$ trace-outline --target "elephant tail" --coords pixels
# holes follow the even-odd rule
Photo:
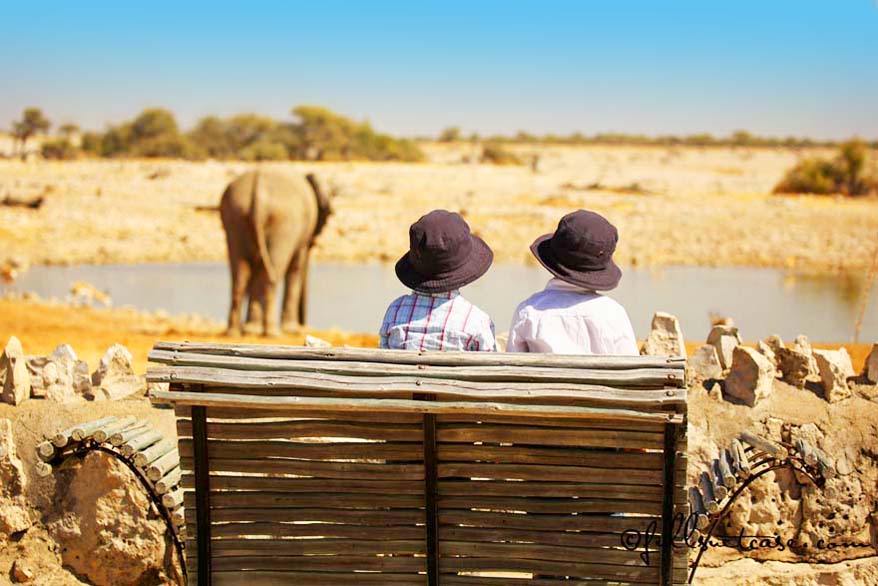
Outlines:
[[[277,282],[277,276],[271,261],[268,250],[265,234],[265,223],[261,209],[263,204],[259,182],[259,172],[254,172],[253,194],[251,212],[251,220],[255,233],[259,255],[268,276],[269,280],[273,283]]]

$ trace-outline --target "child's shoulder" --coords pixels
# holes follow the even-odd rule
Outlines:
[[[461,295],[458,295],[455,301],[456,304],[462,303],[465,309],[470,315],[471,320],[486,322],[492,322],[490,315],[484,310],[477,305]]]
[[[396,312],[411,296],[411,294],[405,294],[396,298],[389,304],[385,313],[386,317],[392,317],[392,314]]]

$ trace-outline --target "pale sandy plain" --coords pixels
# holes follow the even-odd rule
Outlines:
[[[688,265],[777,267],[812,273],[865,270],[870,264],[878,234],[878,203],[873,199],[844,199],[832,197],[771,195],[772,187],[800,157],[832,153],[824,150],[606,146],[514,146],[525,159],[538,154],[540,161],[536,174],[527,166],[500,166],[462,163],[476,151],[472,145],[424,144],[431,162],[420,164],[378,163],[270,163],[293,170],[315,170],[337,189],[336,211],[316,249],[317,261],[389,261],[406,249],[408,225],[434,207],[460,211],[493,248],[498,262],[531,262],[527,247],[535,237],[554,228],[560,216],[579,207],[601,212],[620,228],[621,237],[617,257],[626,266]],[[225,258],[225,241],[217,212],[202,210],[215,206],[231,178],[254,165],[238,162],[209,162],[93,160],[70,162],[21,161],[0,159],[0,193],[17,197],[46,196],[40,210],[0,207],[0,261],[14,256],[35,264],[116,263],[221,260]]]

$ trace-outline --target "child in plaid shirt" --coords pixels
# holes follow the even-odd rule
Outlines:
[[[493,261],[493,253],[484,241],[472,234],[465,220],[459,214],[437,209],[420,219],[410,227],[410,251],[396,263],[396,273],[401,282],[412,289],[412,293],[398,298],[391,303],[385,315],[380,331],[380,347],[388,349],[431,350],[496,351],[494,324],[488,315],[460,295],[459,288],[475,281],[487,271]]]

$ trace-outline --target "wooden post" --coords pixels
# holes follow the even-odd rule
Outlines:
[[[436,444],[436,414],[424,414],[423,419],[423,428],[424,472],[425,518],[428,586],[439,586],[438,534],[438,464]],[[422,394],[414,394],[413,399],[430,401],[435,399],[435,395],[426,393]]]
[[[661,586],[673,586],[674,517],[674,499],[676,468],[676,456],[679,425],[669,423],[665,425],[664,434],[663,489],[662,524],[660,582]]]
[[[196,514],[197,548],[198,586],[211,586],[211,550],[210,546],[211,534],[209,467],[206,421],[206,407],[194,406],[191,410],[193,437]]]

